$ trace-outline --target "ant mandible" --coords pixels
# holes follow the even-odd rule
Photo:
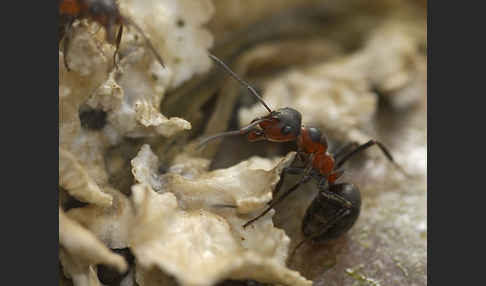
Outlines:
[[[359,189],[351,183],[336,183],[337,179],[343,175],[342,165],[353,156],[374,145],[378,146],[390,162],[406,175],[404,171],[394,160],[387,148],[379,141],[371,140],[361,145],[351,143],[343,147],[333,155],[328,152],[328,145],[326,137],[322,134],[318,128],[301,126],[301,114],[297,110],[287,107],[273,111],[251,85],[237,76],[227,65],[211,53],[209,57],[217,63],[234,78],[247,88],[254,97],[268,110],[269,114],[255,119],[248,125],[239,130],[220,133],[206,138],[199,143],[200,148],[210,141],[221,137],[235,135],[246,135],[249,142],[261,140],[280,142],[297,141],[298,150],[296,158],[300,159],[305,165],[298,167],[289,166],[283,169],[281,178],[273,193],[274,197],[280,190],[286,174],[303,174],[300,180],[278,198],[273,199],[262,213],[247,222],[242,226],[245,228],[266,214],[276,205],[302,185],[314,178],[317,183],[318,193],[307,209],[302,222],[302,232],[305,238],[297,244],[290,257],[291,258],[298,248],[306,241],[322,242],[337,238],[349,230],[358,219],[361,207],[361,197]]]
[[[114,65],[117,66],[116,59],[119,51],[119,47],[121,42],[124,25],[135,28],[142,36],[146,44],[155,56],[158,62],[165,67],[162,59],[140,27],[132,20],[121,15],[119,8],[115,0],[58,0],[59,6],[59,11],[61,18],[61,24],[59,32],[59,42],[64,39],[62,51],[63,51],[64,61],[65,66],[68,71],[70,70],[67,60],[67,54],[69,46],[69,41],[71,30],[74,20],[79,19],[88,19],[96,22],[105,28],[106,34],[106,41],[111,44],[115,44],[115,52],[113,57]],[[119,28],[115,39],[115,29],[117,25]]]

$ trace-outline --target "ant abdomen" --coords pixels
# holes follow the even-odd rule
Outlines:
[[[352,227],[359,217],[361,205],[361,198],[359,190],[355,185],[348,183],[340,183],[338,184],[332,184],[321,189],[306,211],[305,215],[302,222],[302,232],[305,237],[315,242],[324,242],[338,237],[346,232]],[[338,200],[344,200],[344,203]]]

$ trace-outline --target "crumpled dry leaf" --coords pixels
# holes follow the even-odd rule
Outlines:
[[[285,285],[311,285],[311,282],[300,276],[297,272],[287,269],[284,262],[285,254],[289,241],[284,232],[273,227],[272,219],[267,216],[254,224],[246,233],[246,237],[238,237],[233,228],[241,227],[246,218],[236,218],[236,212],[232,211],[228,216],[233,216],[231,221],[224,217],[203,209],[185,211],[179,208],[175,195],[168,192],[161,194],[154,192],[148,185],[140,184],[134,186],[132,190],[133,198],[137,211],[137,217],[134,224],[130,243],[139,265],[145,269],[150,269],[155,266],[175,277],[183,285],[211,285],[226,278],[242,279],[249,278],[264,282],[277,283]],[[241,243],[256,233],[263,235],[263,239],[252,245]],[[252,246],[257,248],[246,248]]]
[[[149,145],[143,145],[139,153],[132,161],[132,173],[138,182],[147,184],[159,192],[173,192],[185,208],[195,209],[215,205],[231,205],[236,206],[239,213],[248,213],[262,208],[272,197],[272,192],[279,180],[282,169],[290,164],[294,158],[295,152],[290,153],[283,159],[277,159],[273,160],[256,157],[251,158],[227,169],[216,170],[209,172],[189,172],[188,169],[194,169],[193,164],[199,169],[208,165],[210,161],[203,159],[194,159],[190,161],[185,154],[175,159],[175,163],[167,174],[159,176],[158,171],[158,158],[151,150]],[[189,162],[184,169],[178,162],[182,161]]]
[[[155,127],[155,131],[159,134],[169,137],[182,130],[187,130],[191,129],[191,124],[187,121],[183,119],[177,117],[173,117],[168,119],[159,112],[157,107],[151,105],[146,101],[136,101],[135,106],[136,118],[139,123],[146,127]]]
[[[162,135],[168,137],[185,130],[191,129],[191,123],[179,117],[168,118],[160,112],[160,105],[167,90],[175,88],[190,78],[195,74],[204,73],[210,68],[210,61],[207,55],[207,50],[212,46],[213,36],[202,26],[213,16],[214,8],[210,0],[198,1],[185,0],[181,1],[167,0],[163,1],[143,0],[124,0],[119,3],[122,14],[136,22],[144,32],[164,61],[165,67],[160,65],[137,32],[128,26],[123,35],[123,42],[120,47],[123,56],[120,60],[121,72],[117,74],[116,81],[123,91],[122,101],[121,105],[117,105],[108,115],[108,120],[111,126],[107,130],[120,136],[140,138]]]
[[[91,203],[97,205],[106,207],[112,205],[112,195],[103,192],[92,178],[88,174],[85,169],[71,153],[63,148],[59,148],[59,185],[68,191],[70,195],[83,202]]]
[[[114,189],[107,187],[106,186],[105,191],[113,196],[113,204],[109,207],[101,207],[94,205],[88,205],[84,207],[71,209],[66,213],[68,217],[76,221],[92,233],[107,246],[112,249],[119,249],[128,247],[128,240],[130,229],[134,214],[132,206],[129,200],[125,195]]]
[[[59,143],[60,147],[70,153],[83,168],[90,178],[99,185],[106,184],[108,179],[105,169],[103,156],[102,152],[107,144],[106,139],[101,133],[82,128],[79,115],[80,109],[89,98],[92,93],[108,78],[107,71],[107,61],[104,57],[89,29],[82,22],[75,26],[75,27],[68,55],[68,60],[72,71],[68,72],[64,65],[62,53],[59,53]]]
[[[102,286],[99,280],[95,271],[92,266],[82,267],[77,266],[75,262],[73,262],[73,257],[71,257],[64,251],[60,248],[59,254],[61,263],[63,264],[64,270],[65,275],[72,279],[72,285],[79,286]]]
[[[139,286],[161,286],[159,285],[168,286],[181,286],[177,282],[173,277],[168,275],[161,270],[155,267],[148,269],[143,268],[136,264],[135,271],[135,280]]]
[[[124,272],[127,268],[127,264],[123,257],[117,254],[113,253],[100,241],[91,233],[75,221],[71,219],[59,208],[59,225],[60,259],[66,276],[73,279],[74,285],[79,286],[90,285],[88,286],[100,285],[99,281],[96,274],[93,269],[93,265],[102,264],[112,266],[120,272]]]
[[[168,138],[181,131],[190,129],[192,124],[181,118],[167,118],[159,112],[161,103],[165,93],[169,88],[174,88],[195,74],[205,72],[210,66],[210,59],[205,54],[212,44],[212,37],[208,31],[202,27],[212,16],[214,9],[211,2],[207,0],[196,3],[192,1],[133,1],[127,0],[120,3],[121,13],[131,18],[140,25],[155,47],[166,61],[166,68],[160,66],[137,32],[129,27],[124,30],[122,42],[120,46],[120,70],[113,70],[112,63],[115,46],[105,42],[103,29],[99,29],[98,25],[89,21],[75,21],[69,52],[67,58],[72,71],[68,72],[65,67],[63,53],[59,52],[60,146],[72,154],[94,182],[101,186],[107,185],[109,176],[106,171],[104,156],[107,149],[122,142],[125,137],[147,137],[163,135]],[[81,125],[79,114],[80,109],[85,107],[106,112],[106,124],[99,130],[89,130]]]
[[[157,51],[159,51],[166,65],[165,71],[158,63],[152,62],[151,71],[158,75],[163,75],[165,72],[169,77],[170,86],[175,87],[191,77],[195,74],[204,72],[208,70],[210,66],[210,61],[207,55],[207,50],[213,45],[213,38],[209,31],[203,27],[211,18],[214,13],[214,7],[210,0],[197,1],[187,0],[124,0],[120,2],[120,8],[123,14],[133,19],[142,29],[151,40]]]
[[[166,174],[158,174],[159,160],[148,145],[143,145],[137,155],[132,161],[132,172],[138,184],[132,187],[132,196],[137,214],[131,234],[130,246],[139,263],[137,267],[143,268],[142,272],[137,273],[137,281],[144,281],[142,285],[152,285],[148,276],[160,277],[149,270],[154,266],[174,277],[183,285],[211,285],[223,279],[253,279],[264,282],[277,283],[285,285],[310,285],[310,281],[306,280],[297,273],[285,267],[288,249],[289,240],[283,231],[273,227],[272,218],[273,210],[245,230],[242,225],[261,211],[272,198],[272,191],[279,180],[282,169],[290,164],[295,156],[294,151],[284,158],[271,160],[255,157],[229,168],[207,172],[209,160],[179,155]]]

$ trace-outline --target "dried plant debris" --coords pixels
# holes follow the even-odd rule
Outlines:
[[[175,88],[195,74],[205,72],[210,66],[210,61],[206,54],[212,43],[212,36],[203,26],[211,17],[214,9],[210,1],[127,1],[119,2],[122,13],[139,24],[166,61],[166,68],[160,66],[151,52],[145,48],[143,39],[132,28],[125,29],[120,54],[120,70],[116,70],[111,66],[114,47],[104,41],[103,32],[97,24],[84,21],[75,21],[68,56],[71,71],[66,70],[62,53],[59,53],[59,97],[60,147],[70,154],[70,160],[76,162],[74,171],[68,170],[72,164],[59,163],[67,166],[66,174],[80,173],[79,169],[85,169],[83,184],[90,186],[91,194],[95,183],[100,187],[107,185],[109,176],[106,171],[104,158],[107,148],[121,143],[125,137],[149,137],[160,136],[169,137],[191,128],[191,123],[181,118],[168,118],[159,112],[164,95],[168,89]],[[88,194],[80,194],[80,189],[74,190],[66,188],[71,193],[75,192],[80,200],[87,201]],[[62,173],[59,180],[66,181]]]
[[[120,2],[120,7],[123,13],[129,16],[148,34],[156,49],[161,51],[161,55],[166,63],[167,69],[160,67],[152,60],[150,70],[157,76],[166,77],[171,87],[175,87],[179,85],[190,78],[195,74],[202,73],[208,70],[210,66],[210,61],[207,57],[207,51],[212,45],[213,41],[213,37],[207,29],[203,27],[211,18],[214,13],[214,7],[210,0],[195,1],[189,0],[124,0]],[[145,53],[149,54],[149,50]]]
[[[182,154],[175,158],[175,162],[168,173],[163,175],[158,175],[158,158],[151,150],[149,145],[144,145],[138,154],[132,161],[132,172],[137,182],[149,185],[157,192],[171,192],[176,195],[185,208],[194,209],[216,205],[230,205],[235,206],[238,213],[245,214],[262,208],[272,197],[272,191],[278,182],[282,169],[290,164],[296,153],[289,153],[284,159],[265,159],[257,157],[253,157],[229,168],[205,172],[200,171],[209,164],[208,160],[196,158],[191,159]],[[187,163],[177,163],[183,161]]]
[[[158,175],[157,170],[157,158],[151,151],[149,145],[144,145],[137,156],[132,162],[134,176],[139,183],[131,188],[136,211],[130,244],[140,266],[147,271],[155,266],[172,276],[183,285],[211,285],[223,279],[254,279],[258,281],[288,285],[310,285],[310,282],[285,266],[290,240],[283,231],[274,227],[271,218],[272,212],[246,229],[241,226],[256,213],[261,210],[272,197],[271,191],[279,179],[281,169],[291,163],[295,152],[280,160],[261,159],[255,157],[229,168],[207,172],[200,171],[208,165],[198,159],[188,160],[183,163],[173,165],[166,174]],[[191,172],[188,162],[194,162],[196,171]],[[140,281],[146,281],[147,278],[139,277]]]
[[[112,249],[120,249],[128,247],[128,239],[134,214],[132,206],[128,198],[123,194],[115,189],[105,188],[105,191],[113,196],[113,204],[109,207],[101,207],[94,205],[90,205],[80,208],[75,208],[68,211],[67,216],[81,224],[85,228],[90,231],[101,241],[108,247]]]
[[[292,200],[277,207],[278,215],[273,210],[244,230],[241,226],[267,206],[282,171],[295,157],[294,151],[284,157],[269,159],[252,157],[224,169],[209,171],[210,161],[202,158],[188,145],[178,144],[195,138],[177,139],[188,135],[187,130],[204,128],[207,119],[199,107],[206,92],[211,94],[222,86],[228,105],[220,104],[228,114],[232,112],[240,87],[221,81],[191,89],[185,95],[199,103],[181,118],[165,116],[160,110],[177,110],[179,105],[164,103],[166,95],[196,76],[207,72],[212,64],[206,54],[213,44],[213,36],[204,26],[211,20],[211,28],[218,43],[225,43],[227,34],[287,7],[300,6],[301,0],[258,2],[257,6],[243,1],[214,1],[221,17],[216,17],[212,0],[119,0],[121,14],[133,20],[142,29],[164,61],[166,68],[159,64],[141,36],[132,26],[125,27],[119,53],[118,69],[113,66],[114,45],[107,43],[104,30],[98,24],[83,20],[74,22],[67,59],[72,71],[66,71],[62,51],[59,52],[59,235],[63,285],[165,285],[312,285],[311,281],[285,266],[290,246],[298,241],[302,214],[315,193],[312,186],[307,186]],[[240,51],[230,57],[233,66],[245,66],[238,73],[262,77],[264,99],[272,108],[293,107],[302,112],[304,124],[320,127],[333,139],[362,142],[370,138],[366,133],[378,107],[378,93],[389,101],[395,110],[406,110],[421,101],[426,89],[425,35],[422,21],[405,9],[396,9],[405,3],[387,0],[374,5],[391,11],[365,16],[376,19],[355,33],[350,30],[358,24],[333,26],[322,20],[316,30],[326,26],[326,37],[302,35],[298,38],[279,38],[265,43],[245,40],[227,43],[228,51]],[[358,231],[368,228],[378,221],[370,209],[380,212],[391,207],[370,208],[362,214],[361,223],[348,236],[347,245],[335,267],[326,273],[339,269],[339,277],[354,278],[367,283],[389,281],[368,269],[359,269],[360,278],[352,272],[352,262],[367,265],[355,242]],[[395,246],[389,254],[400,258],[396,268],[412,281],[425,267],[413,267]],[[316,278],[316,284],[333,284],[332,276],[322,276],[316,269],[318,254],[307,260],[313,270],[309,272],[303,267],[297,268],[307,277]],[[361,0],[346,4],[333,0],[328,4],[337,19],[342,14],[359,15],[361,10],[346,12],[349,7],[361,7]],[[266,112],[260,105],[238,110],[241,125]],[[353,175],[366,195],[365,208],[373,198],[369,185],[376,185],[369,172],[365,179]],[[401,153],[418,162],[424,149],[415,148],[418,143]],[[418,213],[420,236],[426,236],[421,208],[406,208]],[[402,215],[398,225],[379,224],[393,230],[406,227],[409,216]],[[363,33],[351,50],[339,41]],[[215,112],[209,120],[225,126],[225,113]],[[384,230],[380,239],[404,243],[396,237],[389,237]],[[394,192],[388,199],[403,202],[402,193]],[[427,164],[420,161],[414,173],[423,172]],[[304,248],[302,253],[314,252],[314,248]],[[195,130],[190,134],[202,134],[204,130]],[[291,205],[292,212],[281,211]],[[270,70],[280,73],[271,75]]]
[[[269,220],[263,220],[245,235],[266,233],[265,239],[255,244],[258,248],[252,249],[241,243],[246,238],[238,237],[233,228],[241,227],[245,220],[235,218],[235,212],[228,213],[227,217],[232,215],[238,225],[232,224],[225,217],[203,209],[186,211],[181,209],[178,205],[176,197],[171,193],[156,193],[147,185],[140,184],[133,187],[133,195],[137,210],[137,215],[130,243],[140,267],[150,269],[155,266],[175,277],[183,285],[211,285],[225,278],[241,279],[249,277],[259,281],[278,283],[285,285],[311,285],[311,282],[306,280],[297,273],[286,268],[283,262],[283,255],[279,255],[279,244],[288,244],[289,240],[281,230],[277,230]]]
[[[70,195],[83,202],[86,202],[102,206],[110,206],[112,203],[112,197],[110,194],[103,192],[93,179],[90,176],[85,169],[69,151],[59,148],[59,185],[65,189]]]
[[[110,251],[107,247],[90,232],[75,221],[71,219],[59,208],[59,235],[60,249],[59,254],[64,273],[67,277],[72,279],[75,286],[94,285],[101,285],[94,270],[94,266],[98,264],[102,264],[110,266],[121,272],[127,271],[127,264],[123,257]]]

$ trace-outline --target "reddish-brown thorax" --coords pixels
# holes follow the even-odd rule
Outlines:
[[[334,169],[334,158],[327,151],[328,146],[320,141],[318,142],[312,140],[310,136],[309,131],[304,127],[302,127],[300,135],[297,139],[297,143],[300,150],[305,153],[312,155],[312,167],[317,170],[323,175],[327,178],[329,183],[333,183],[340,175],[340,173],[333,173]]]

